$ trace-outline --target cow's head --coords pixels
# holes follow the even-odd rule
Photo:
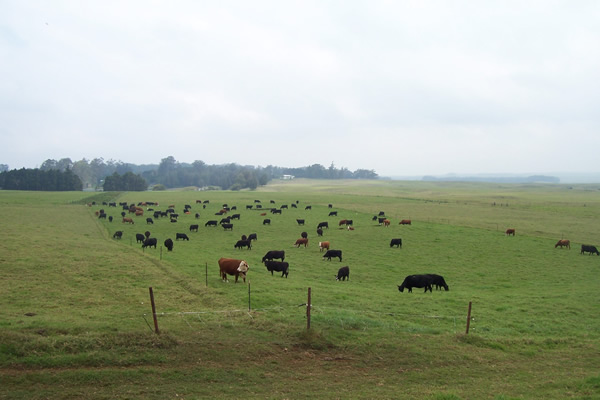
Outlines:
[[[398,290],[401,292],[403,292],[404,288],[403,286],[398,286]]]
[[[244,261],[242,260],[239,265],[237,269],[237,270],[245,275],[245,271],[246,273],[249,269],[249,266],[246,261]]]

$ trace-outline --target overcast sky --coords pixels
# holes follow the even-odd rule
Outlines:
[[[116,1],[0,0],[0,162],[14,168],[39,166],[45,159],[92,159],[97,157],[138,164],[156,163],[170,155],[180,162],[201,160],[209,164],[237,163],[242,165],[296,167],[316,164],[357,169],[373,169],[382,176],[458,173],[527,173],[600,171],[600,13],[600,1],[372,1]]]

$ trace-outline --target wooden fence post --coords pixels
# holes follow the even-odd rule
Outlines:
[[[307,312],[307,331],[310,330],[311,318],[311,289],[309,286],[308,291],[307,309],[306,314]]]
[[[151,302],[153,317],[155,329],[155,333],[159,335],[159,331],[156,313],[155,303],[153,294],[153,290],[152,287],[149,287],[149,290]]]
[[[468,311],[467,319],[466,330],[466,334],[470,333],[469,332],[471,316],[472,302],[469,302]]]

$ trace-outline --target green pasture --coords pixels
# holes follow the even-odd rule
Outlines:
[[[600,398],[600,328],[600,257],[579,254],[581,244],[599,245],[600,185],[517,185],[384,181],[329,181],[297,180],[276,182],[252,192],[178,190],[161,192],[93,193],[0,192],[0,294],[0,398],[430,398],[434,399],[511,398]],[[148,210],[131,225],[120,222],[122,209],[101,204],[110,201],[133,203],[152,201],[160,204],[151,208],[164,211],[171,203],[180,217],[175,224],[162,217],[147,225]],[[400,293],[396,288],[407,274],[434,273],[445,276],[450,291]],[[247,284],[220,281],[217,261],[220,257],[243,258],[250,264]],[[290,269],[288,279],[268,273],[260,259],[269,250],[285,250]],[[221,220],[215,213],[225,204],[237,207],[233,232],[204,225],[209,220]],[[319,240],[331,241],[331,248],[343,250],[343,260],[324,261],[318,247]],[[134,234],[149,231],[158,241],[158,248],[142,249]],[[258,236],[251,250],[233,248],[236,241],[253,232]],[[148,291],[153,286],[160,334],[155,334]],[[334,277],[339,267],[350,266],[350,280],[338,283]],[[311,329],[307,330],[306,304],[308,288],[312,288]],[[309,246],[297,248],[292,246],[303,230],[308,233]],[[385,228],[371,218],[382,210],[392,224]],[[553,248],[557,239],[571,239],[572,249]],[[322,238],[317,237],[316,226],[323,221],[330,223]],[[340,219],[353,219],[353,232],[338,226]],[[473,304],[469,335],[465,334],[469,301]],[[167,237],[176,241],[173,253],[161,246]],[[403,248],[389,248],[391,238],[403,238]],[[111,222],[95,217],[100,208],[115,219]],[[279,216],[269,212],[270,207],[289,206]],[[177,232],[188,234],[189,241],[174,240]],[[116,230],[124,231],[121,241],[112,238]],[[515,237],[503,234],[507,228],[517,229]],[[412,219],[412,226],[398,225],[401,219]],[[191,214],[183,214],[184,204],[192,205]],[[190,224],[199,224],[199,232],[189,232]]]

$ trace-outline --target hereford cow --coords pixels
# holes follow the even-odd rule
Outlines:
[[[388,227],[390,225],[391,221],[388,219],[384,219],[383,222],[384,227]]]
[[[600,253],[595,246],[591,245],[582,245],[581,248],[581,254],[583,254],[588,251],[589,255],[593,255],[592,254],[600,255]]]
[[[347,221],[346,219],[342,219],[341,221],[340,219],[338,226],[347,225]]]
[[[281,278],[285,275],[286,279],[288,277],[289,269],[289,265],[287,262],[273,261],[265,261],[265,265],[268,271],[273,275],[273,272],[282,272]]]
[[[262,259],[263,264],[266,260],[270,260],[279,259],[284,262],[285,256],[285,251],[281,250],[282,251],[276,251],[270,250],[272,251],[268,251]]]
[[[349,280],[349,266],[345,266],[340,268],[339,268],[338,272],[336,276],[336,281],[343,281],[347,279]]]
[[[304,247],[307,247],[308,243],[308,239],[306,238],[301,238],[297,239],[294,245],[297,247],[300,247],[300,245],[304,245]]]
[[[340,262],[342,261],[342,251],[340,250],[327,250],[325,254],[323,255],[323,259],[327,258],[329,262],[331,259],[333,257],[338,257]]]
[[[401,220],[399,224],[402,225],[411,225],[411,220],[409,219],[404,219],[402,220]]]
[[[400,238],[393,238],[392,240],[391,238],[390,247],[396,246],[397,248],[402,247],[402,239]]]
[[[252,246],[251,245],[251,240],[247,240],[238,240],[234,246],[234,248],[238,248],[240,249],[243,247],[247,247],[248,250],[250,250]]]
[[[135,212],[135,216],[143,216],[144,212],[143,210],[136,210]]]
[[[569,249],[570,249],[570,240],[565,239],[561,239],[555,244],[555,248],[557,248],[559,245],[561,248],[566,247]]]
[[[123,223],[135,224],[134,223],[134,222],[132,218],[127,217],[123,217],[122,222]]]
[[[144,249],[147,247],[154,247],[156,250],[157,244],[157,239],[155,238],[147,238],[144,242],[142,246],[143,250]]]
[[[164,245],[167,249],[168,251],[172,251],[173,249],[174,244],[172,240],[172,239],[169,238],[164,241]]]
[[[428,289],[432,293],[432,278],[428,273],[423,275],[410,275],[405,278],[402,285],[398,286],[398,290],[401,292],[408,288],[408,292],[412,293],[412,287],[421,288],[425,288],[424,292],[426,293]]]
[[[246,274],[249,269],[249,265],[246,261],[242,260],[227,258],[219,258],[218,262],[220,270],[220,276],[222,280],[228,282],[227,275],[235,276],[235,283],[237,283],[239,275],[241,275],[245,283],[246,280]]]
[[[116,239],[121,239],[123,234],[123,232],[121,231],[117,231],[113,234],[113,238]]]
[[[329,241],[325,241],[323,242],[319,242],[319,247],[321,253],[324,249],[329,250],[330,246],[330,242]]]
[[[513,235],[511,236],[515,236],[515,230],[516,229],[510,228],[506,230],[505,234],[508,236]]]
[[[182,239],[183,240],[189,241],[189,236],[188,238],[187,234],[183,233],[176,233],[176,240]]]

